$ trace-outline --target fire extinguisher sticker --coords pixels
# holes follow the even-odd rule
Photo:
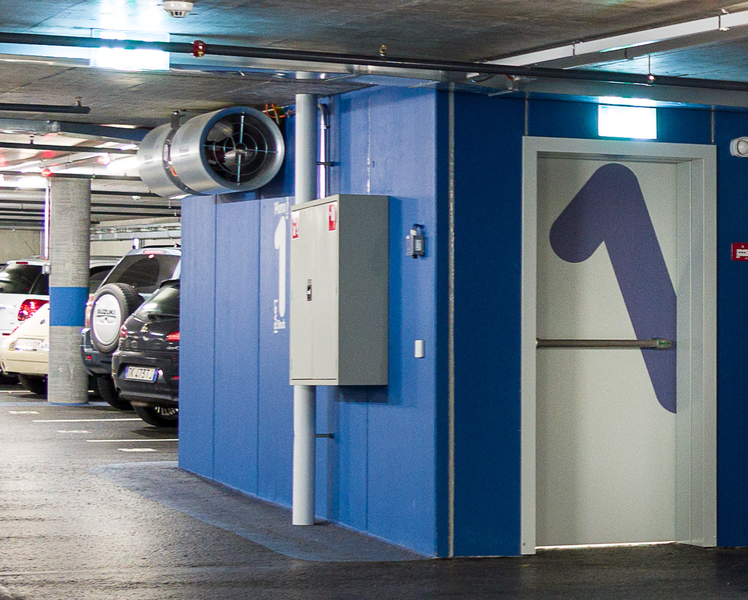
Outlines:
[[[292,215],[291,221],[292,239],[297,239],[299,236],[299,216],[297,212],[293,212]]]
[[[337,229],[337,204],[333,203],[333,204],[328,205],[328,231],[332,232]]]

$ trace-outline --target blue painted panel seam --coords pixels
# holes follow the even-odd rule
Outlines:
[[[255,488],[255,492],[259,497],[261,472],[260,465],[260,437],[261,433],[260,424],[260,419],[261,413],[260,406],[262,401],[261,394],[261,383],[262,377],[260,351],[261,353],[260,337],[259,332],[255,339],[257,348],[256,357],[257,366],[256,391],[256,416],[255,420],[256,430],[256,448],[255,459],[257,467],[256,471]],[[262,229],[262,211],[258,211],[257,228],[258,259],[257,280],[257,289],[261,290],[262,285],[260,273],[262,268],[263,260]],[[261,320],[261,307],[260,292],[257,296],[256,325],[256,331],[260,332]]]
[[[365,525],[367,533],[370,529],[369,522],[370,494],[369,486],[370,484],[369,475],[371,455],[370,442],[369,444],[370,434],[370,423],[369,406],[368,401],[365,408],[366,420],[366,429],[365,427],[366,435],[366,462],[365,485],[366,494],[365,501]]]
[[[216,353],[217,311],[217,273],[218,263],[217,259],[218,253],[218,211],[214,209],[213,214],[213,227],[214,231],[213,246],[213,315],[212,365],[213,383],[212,403],[213,407],[212,414],[212,454],[213,470],[212,477],[215,477],[216,469],[216,367]],[[215,208],[217,197],[213,195],[212,199]]]
[[[366,454],[365,493],[365,527],[367,532],[370,531],[369,515],[370,507],[370,463],[371,459],[370,436],[370,428],[371,424],[370,419],[368,397],[368,390],[367,393],[367,401],[365,410],[366,420],[365,434],[366,436]],[[366,103],[367,137],[367,194],[371,194],[371,163],[372,159],[371,154],[371,98],[367,96]]]

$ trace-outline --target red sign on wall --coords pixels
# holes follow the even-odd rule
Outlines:
[[[337,204],[333,203],[328,205],[328,231],[335,231],[337,228]]]
[[[748,243],[732,243],[732,261],[748,261]]]
[[[297,239],[299,236],[299,216],[297,212],[293,212],[291,216],[291,222],[292,239]]]

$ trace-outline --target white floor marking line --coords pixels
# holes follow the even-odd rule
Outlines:
[[[34,414],[39,414],[39,411],[27,410],[26,411],[22,410],[9,410],[8,413],[13,415]]]
[[[115,439],[103,440],[99,439],[85,440],[90,443],[115,443],[138,442],[143,442],[147,443],[156,442],[176,442],[180,441],[177,438],[173,439]]]
[[[141,421],[141,418],[104,418],[98,419],[95,418],[91,419],[36,419],[32,421],[38,423],[66,423],[64,422],[72,423],[95,422],[110,422],[117,421],[121,422],[128,421]]]
[[[603,543],[589,544],[580,544],[541,546],[536,546],[536,550],[575,550],[584,549],[607,548],[629,548],[650,546],[667,545],[675,544],[675,541],[666,541],[640,542]]]
[[[81,434],[90,434],[91,432],[87,430],[58,430],[57,433],[62,433]]]
[[[124,452],[154,452],[157,450],[150,448],[120,448],[117,450]]]

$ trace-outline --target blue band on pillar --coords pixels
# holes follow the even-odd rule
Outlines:
[[[49,291],[50,293],[50,326],[68,326],[83,327],[85,323],[85,308],[89,295],[89,287],[51,287]]]

